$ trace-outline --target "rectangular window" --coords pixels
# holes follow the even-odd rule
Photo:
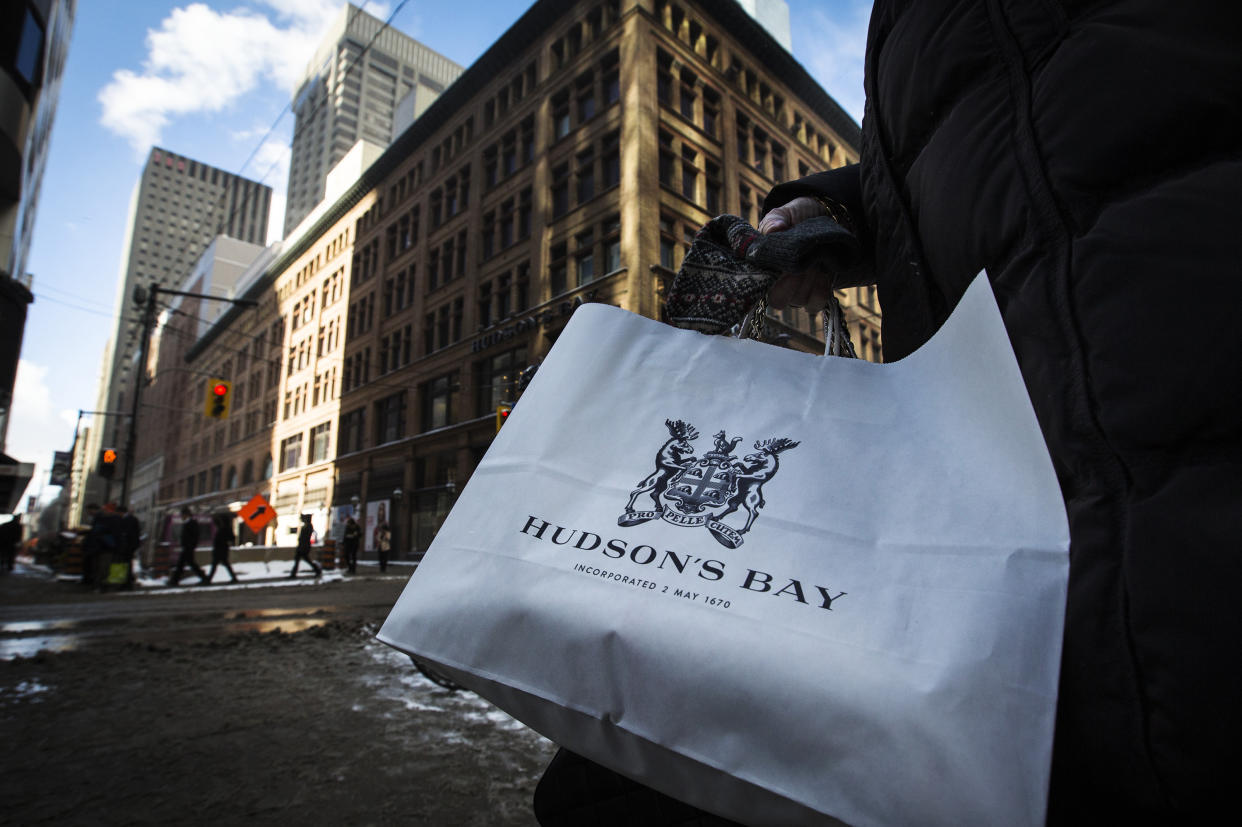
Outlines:
[[[310,455],[309,460],[311,464],[329,459],[330,422],[325,422],[313,428],[310,433]]]
[[[302,455],[302,434],[298,433],[282,441],[281,446],[281,472],[300,467]]]
[[[501,168],[503,175],[507,177],[515,172],[517,168],[517,140],[515,132],[511,131],[506,134],[502,140],[501,159]]]
[[[670,270],[676,268],[675,253],[676,240],[674,222],[670,219],[662,217],[659,222],[660,236],[660,244],[659,249],[660,265]]]
[[[531,234],[531,216],[532,212],[531,199],[531,190],[528,186],[519,193],[518,218],[518,239],[524,239],[529,238]]]
[[[583,204],[591,200],[595,194],[594,155],[594,151],[589,149],[577,155],[577,201],[579,205]]]
[[[510,316],[511,311],[511,277],[509,273],[504,273],[499,276],[497,280],[497,287],[495,295],[495,309],[497,322]]]
[[[398,440],[405,435],[405,392],[401,391],[378,401],[376,405],[376,445]]]
[[[516,399],[518,374],[528,365],[525,346],[493,356],[476,364],[476,416],[483,416],[494,412],[499,404],[512,402]]]
[[[703,113],[702,128],[705,133],[714,138],[718,137],[717,133],[721,106],[719,95],[710,89],[705,89],[703,96]]]
[[[499,225],[500,233],[500,246],[503,250],[515,243],[515,205],[513,199],[509,199],[501,204]]]
[[[722,210],[721,206],[723,187],[720,167],[709,160],[706,164],[706,180],[705,207],[709,215],[715,216],[721,214]]]
[[[534,145],[535,141],[534,130],[534,115],[527,117],[520,126],[520,156],[523,164],[528,164],[534,160]]]
[[[424,401],[423,418],[423,431],[447,426],[451,421],[451,389],[453,384],[451,375],[445,375],[425,384],[423,390]]]
[[[697,170],[698,153],[684,146],[682,152],[682,170],[681,193],[687,200],[695,201],[697,190],[698,168]]]
[[[491,282],[487,282],[480,285],[478,289],[477,310],[477,318],[480,329],[490,326],[492,322],[491,316],[492,304],[492,287]]]
[[[620,269],[620,222],[618,216],[612,216],[603,222],[603,244],[604,252],[603,273],[607,274]]]
[[[602,68],[604,105],[608,106],[618,101],[620,97],[618,59],[618,54],[615,50],[606,56],[602,62]]]
[[[601,150],[602,188],[607,189],[619,185],[620,181],[620,167],[619,134],[614,132],[606,136],[603,141]]]
[[[552,99],[553,135],[555,141],[567,136],[570,130],[571,121],[568,91],[564,90]]]
[[[595,276],[594,241],[594,235],[592,231],[587,231],[576,236],[576,252],[575,259],[576,281],[577,287],[586,284],[594,280]]]
[[[576,92],[578,124],[583,124],[595,115],[596,109],[594,78],[592,73],[588,72],[576,79]]]
[[[489,259],[494,255],[495,249],[495,213],[490,211],[482,217],[480,252],[483,260]]]
[[[564,242],[550,246],[549,255],[549,279],[552,296],[557,295],[566,291],[567,287],[567,246]]]
[[[359,408],[342,415],[340,421],[340,434],[338,448],[338,455],[362,450],[364,446],[365,408]]]
[[[551,198],[552,217],[560,217],[568,211],[569,197],[569,164],[562,164],[552,169]]]

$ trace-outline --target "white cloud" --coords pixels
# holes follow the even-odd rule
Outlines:
[[[33,496],[47,485],[53,451],[69,451],[72,443],[73,429],[77,421],[77,410],[57,410],[53,402],[48,382],[50,368],[21,358],[17,372],[6,447],[7,453],[21,461],[35,463],[36,467],[26,493]],[[50,488],[47,493],[54,496],[60,488]],[[19,507],[25,511],[24,498]]]
[[[845,7],[839,13],[831,14],[821,9],[812,10],[797,22],[793,32],[795,52],[808,71],[833,98],[857,121],[861,122],[864,106],[863,74],[866,35],[873,2],[854,0],[846,4],[836,4]]]
[[[291,92],[327,28],[343,6],[336,0],[267,0],[266,5],[275,12],[275,20],[259,11],[245,8],[222,12],[197,2],[174,10],[146,38],[147,53],[140,70],[120,69],[97,95],[102,107],[101,123],[111,131],[128,139],[139,155],[159,141],[162,131],[175,118],[194,113],[220,112],[262,83],[273,83],[286,92]]]

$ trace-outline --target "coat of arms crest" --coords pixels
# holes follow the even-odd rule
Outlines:
[[[778,455],[800,443],[783,437],[754,442],[755,452],[738,459],[733,453],[742,437],[728,438],[723,430],[714,435],[714,448],[700,457],[696,456],[691,442],[700,436],[694,426],[681,420],[665,420],[670,436],[655,456],[655,469],[633,491],[618,524],[625,527],[637,525],[659,518],[674,525],[686,527],[705,526],[715,539],[727,548],[738,548],[753,525],[765,503],[761,487],[777,473],[779,465]],[[727,525],[725,519],[740,509],[746,513],[744,524],[739,527]],[[649,496],[654,504],[651,510],[638,510],[637,505],[642,496]]]

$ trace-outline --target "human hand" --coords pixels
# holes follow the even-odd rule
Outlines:
[[[800,273],[784,273],[769,289],[767,297],[769,305],[778,310],[788,306],[808,308],[816,312],[826,305],[832,293],[832,277],[821,270],[808,270]],[[784,231],[805,220],[826,214],[822,205],[811,197],[799,197],[768,212],[760,222],[757,230],[763,234]]]
[[[797,197],[783,206],[775,208],[767,213],[760,222],[757,228],[759,232],[765,234],[786,230],[807,219],[827,214],[822,205],[812,197]]]

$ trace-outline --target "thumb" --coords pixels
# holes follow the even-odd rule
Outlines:
[[[769,211],[760,222],[757,229],[761,234],[784,231],[805,220],[825,214],[823,208],[815,199],[803,196],[796,198],[782,206]]]

